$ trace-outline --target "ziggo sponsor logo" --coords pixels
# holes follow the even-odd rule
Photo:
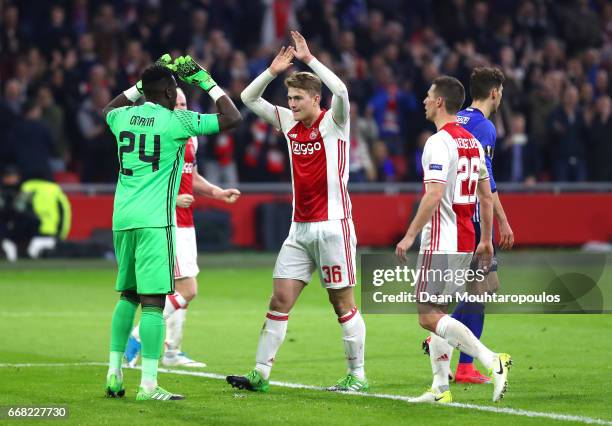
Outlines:
[[[300,143],[292,140],[292,153],[296,155],[308,155],[312,154],[316,151],[321,150],[322,146],[319,141],[306,143]]]

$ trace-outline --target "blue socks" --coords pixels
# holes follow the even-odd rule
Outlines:
[[[473,333],[479,340],[482,334],[484,322],[484,312],[485,308],[484,304],[478,303],[459,302],[455,308],[451,316],[462,323],[472,331]],[[462,352],[459,361],[461,363],[472,363],[474,358]]]

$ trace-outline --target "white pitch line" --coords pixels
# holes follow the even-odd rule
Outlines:
[[[612,421],[582,416],[543,412],[532,411],[520,409],[453,402],[454,403],[439,404],[440,407],[451,407],[503,414],[535,418],[543,418],[562,421],[571,421],[587,424],[612,425]],[[78,363],[4,363],[0,364],[0,368],[54,367],[102,366],[106,366],[109,364],[102,362],[80,362]],[[163,373],[192,376],[201,377],[219,380],[225,380],[226,376],[221,374],[175,369],[159,368],[159,372]],[[341,392],[347,395],[404,401],[406,402],[412,397],[389,394],[350,392]],[[270,381],[271,385],[288,388],[321,391],[325,391],[325,388],[311,385],[274,381]]]

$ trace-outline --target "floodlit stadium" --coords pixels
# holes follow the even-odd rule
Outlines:
[[[0,369],[0,420],[13,424],[54,420],[75,424],[484,424],[612,424],[609,353],[612,349],[612,167],[612,4],[602,0],[441,1],[343,0],[180,1],[130,0],[0,0],[0,287],[2,291]]]

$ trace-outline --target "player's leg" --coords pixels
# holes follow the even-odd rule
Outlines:
[[[480,339],[483,330],[485,305],[477,302],[460,301],[456,306],[452,314],[452,317],[466,325],[475,336]],[[461,351],[454,380],[458,383],[472,383],[477,384],[490,383],[491,379],[484,375],[474,368],[473,361],[473,357]],[[476,244],[477,246],[480,240],[480,222],[473,222],[475,232]]]
[[[204,367],[205,363],[196,361],[191,359],[183,352],[181,348],[184,326],[188,305],[183,308],[176,311],[166,319],[166,334],[165,345],[166,349],[161,363],[166,366]],[[181,294],[189,303],[196,297],[198,286],[195,276],[175,279],[175,293]],[[164,311],[165,318],[168,301],[166,299],[166,307]]]
[[[234,387],[256,391],[267,391],[271,369],[277,352],[285,338],[290,311],[310,278],[314,269],[314,263],[301,241],[308,224],[299,224],[293,223],[288,236],[283,245],[278,255],[273,275],[273,292],[264,324],[260,334],[256,355],[256,364],[254,369],[245,376],[227,376],[226,381]]]
[[[333,307],[342,330],[344,347],[347,363],[347,374],[340,379],[335,385],[327,389],[334,391],[367,391],[369,387],[364,368],[364,362],[366,331],[365,323],[355,303],[354,290],[356,279],[355,273],[356,239],[353,225],[351,219],[345,219],[317,223],[312,225],[313,230],[316,234],[315,243],[313,247],[314,255],[316,259],[321,283],[328,291],[329,300]]]
[[[273,293],[259,338],[256,354],[256,363],[254,369],[245,376],[227,376],[226,381],[235,388],[266,392],[269,387],[269,376],[278,350],[285,339],[290,311],[294,305],[306,284],[304,281],[285,278],[274,278]]]
[[[142,370],[141,383],[137,396],[137,400],[172,400],[183,399],[183,396],[170,393],[159,386],[157,382],[158,363],[163,345],[165,330],[165,325],[163,314],[166,296],[174,291],[174,277],[173,270],[175,254],[174,233],[172,226],[165,228],[145,228],[137,229],[138,235],[138,245],[136,249],[136,273],[138,289],[142,306],[142,312],[139,332],[142,346]]]
[[[335,391],[368,391],[369,385],[365,373],[364,365],[365,349],[366,328],[365,323],[355,303],[353,287],[347,287],[342,289],[328,289],[329,299],[334,308],[335,313],[338,317],[338,321],[342,329],[342,337],[347,363],[347,374],[338,381],[335,385],[328,388],[328,390]]]
[[[174,268],[175,284],[175,292],[166,296],[164,312],[167,334],[166,343],[181,339],[185,315],[185,310],[197,294],[197,283],[195,279],[199,272],[197,261],[197,250],[195,228],[177,228],[175,232],[176,236],[176,256]],[[204,367],[205,364],[190,359],[180,352],[180,342],[176,347],[164,352],[162,363],[167,366],[175,366],[180,365],[194,367]],[[138,324],[133,330],[129,339],[125,355],[127,363],[130,367],[136,367],[141,347]]]
[[[440,337],[446,340],[449,345],[460,350],[479,360],[493,375],[494,386],[493,401],[497,401],[502,398],[507,386],[507,378],[508,370],[512,362],[509,355],[501,353],[494,353],[484,345],[474,335],[465,325],[448,315],[444,314],[440,311],[432,310],[431,305],[425,305],[419,304],[419,322],[422,327]],[[431,354],[431,345],[430,348],[430,357],[434,358]]]
[[[206,367],[205,363],[195,361],[189,358],[181,349],[184,324],[189,303],[197,296],[198,286],[196,278],[199,272],[197,261],[197,248],[195,228],[191,227],[176,228],[176,259],[174,271],[175,281],[175,293],[167,298],[164,313],[167,327],[166,336],[166,350],[162,359],[162,365],[169,366]]]
[[[135,257],[134,256],[135,246],[133,230],[113,232],[113,239],[118,267],[115,289],[121,292],[120,298],[116,305],[112,318],[109,363],[106,385],[106,396],[111,397],[121,397],[125,395],[121,365],[129,334],[133,324],[135,313],[139,303],[139,298],[136,292]]]
[[[433,377],[431,388],[419,397],[413,398],[408,402],[418,402],[445,403],[452,402],[452,397],[449,384],[450,365],[453,349],[444,339],[432,332],[428,339],[428,347],[427,352],[430,358]],[[443,311],[440,307],[433,305],[419,305],[419,322],[431,321],[434,322],[444,315]]]

